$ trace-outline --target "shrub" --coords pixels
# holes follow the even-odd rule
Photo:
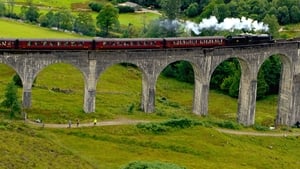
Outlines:
[[[127,111],[128,113],[132,113],[135,107],[135,104],[133,103],[131,103],[128,108]]]
[[[141,124],[137,124],[137,128],[141,129],[145,131],[152,132],[150,133],[158,134],[163,133],[169,130],[169,128],[158,123],[139,123]]]
[[[135,11],[136,10],[132,7],[128,6],[117,6],[118,10],[119,8],[119,13],[134,13]]]
[[[136,162],[132,162],[128,164],[124,167],[121,169],[185,169],[185,167],[182,167],[175,164],[162,162],[157,161],[155,162],[150,162],[138,161],[134,161]]]
[[[182,118],[178,119],[173,119],[163,122],[162,125],[168,126],[174,128],[188,128],[198,124],[200,124],[200,123],[190,119],[185,118]]]
[[[242,126],[238,124],[238,123],[230,121],[223,121],[221,122],[216,122],[216,124],[218,127],[232,129],[240,129],[241,127]]]
[[[17,74],[16,73],[13,77],[13,81],[15,85],[19,87],[23,87],[22,81],[19,75]]]
[[[268,127],[257,124],[256,124],[252,127],[256,130],[261,131],[267,131],[270,129]]]
[[[104,5],[100,3],[92,2],[90,4],[89,2],[89,7],[90,7],[92,11],[98,12],[102,9]]]
[[[196,125],[201,125],[203,124],[197,121],[185,118],[181,118],[179,119],[173,119],[162,122],[156,123],[142,123],[137,125],[137,128],[156,134],[158,134],[169,131],[170,130],[173,128],[180,129],[188,128],[193,126]]]

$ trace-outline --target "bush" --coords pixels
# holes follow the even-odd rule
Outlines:
[[[156,134],[164,133],[165,132],[169,131],[173,128],[180,129],[188,128],[197,125],[201,125],[203,124],[197,121],[185,118],[181,118],[179,119],[173,119],[158,123],[142,123],[137,125],[137,128]]]
[[[134,13],[135,11],[136,10],[132,7],[128,6],[117,6],[118,10],[119,8],[119,13]]]
[[[162,125],[168,126],[174,128],[179,128],[183,129],[184,128],[188,128],[198,124],[200,124],[200,123],[190,119],[184,118],[180,118],[182,119],[172,119],[162,123]]]
[[[13,77],[13,81],[15,85],[19,87],[23,87],[22,81],[19,75],[17,74],[16,73]]]
[[[241,128],[240,124],[236,123],[237,122],[228,121],[224,121],[222,122],[216,122],[216,124],[218,127],[232,129],[241,129]]]
[[[185,167],[182,167],[175,164],[162,162],[149,162],[139,161],[135,161],[137,162],[132,162],[128,164],[124,167],[121,169],[185,169]]]
[[[269,129],[269,127],[264,126],[256,124],[252,127],[256,130],[261,131],[268,131]]]
[[[137,124],[137,128],[141,129],[145,131],[152,132],[150,133],[158,134],[163,133],[169,130],[169,128],[158,123],[139,123],[141,124]]]
[[[90,4],[89,2],[89,7],[90,7],[92,11],[99,12],[100,12],[104,5],[100,3],[92,2]]]

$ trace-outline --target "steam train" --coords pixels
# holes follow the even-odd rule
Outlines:
[[[265,34],[259,35],[241,35],[224,37],[222,36],[216,36],[194,37],[158,38],[109,38],[102,38],[90,40],[78,39],[75,40],[71,39],[0,39],[0,50],[3,49],[8,50],[12,49],[17,50],[102,50],[125,49],[151,49],[174,48],[188,48],[197,47],[208,48],[222,46],[227,46],[246,45],[266,43],[274,43],[272,36]]]

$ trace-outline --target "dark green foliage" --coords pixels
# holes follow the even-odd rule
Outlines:
[[[261,131],[267,131],[270,129],[268,127],[256,124],[252,127],[256,130]]]
[[[163,122],[162,121],[162,125],[167,126],[174,128],[178,128],[182,129],[191,127],[195,125],[199,125],[200,123],[200,122],[193,120],[185,118],[181,118],[177,119],[174,119]]]
[[[38,22],[39,15],[39,11],[38,13],[39,9],[38,8],[34,6],[31,6],[26,10],[25,15],[26,20],[30,21],[31,22]]]
[[[23,87],[22,81],[19,75],[17,74],[16,73],[13,77],[13,81],[15,85],[19,87]]]
[[[81,12],[80,12],[76,18],[74,24],[74,31],[77,32],[84,34],[84,35],[93,36],[96,34],[96,29],[94,23],[94,21],[92,17],[89,13]]]
[[[19,75],[17,74],[14,75],[12,80],[17,87],[23,87],[23,84],[21,79]],[[34,85],[36,81],[36,77],[33,82],[32,86],[34,86]]]
[[[133,103],[131,103],[128,108],[128,110],[127,108],[128,113],[132,113],[135,107],[135,104]]]
[[[278,20],[275,15],[276,14],[267,14],[263,20],[264,23],[269,25],[269,29],[270,27],[269,32],[272,36],[273,34],[273,37],[278,37],[279,34],[278,31],[280,28],[280,24],[279,26]]]
[[[163,133],[169,131],[169,128],[160,124],[161,123],[139,123],[141,124],[137,124],[137,128],[142,129],[144,131],[154,133],[154,134],[158,134]]]
[[[258,77],[257,82],[258,82],[257,87],[257,99],[260,99],[265,97],[267,92],[268,92],[268,87],[269,89],[268,83],[267,85],[264,75],[266,74],[262,71],[261,71],[258,73]]]
[[[269,88],[270,89],[266,92],[269,94],[274,94],[278,93],[279,89],[279,84],[281,71],[282,65],[281,61],[279,56],[273,55],[275,56],[270,56],[263,64],[260,71],[263,71],[264,73],[264,78]]]
[[[118,19],[119,13],[118,9],[116,8],[111,4],[106,4],[103,8],[99,13],[97,17],[97,24],[103,34],[103,36],[107,37],[109,34],[109,30],[113,28],[111,27],[118,25],[119,23]]]
[[[128,6],[117,6],[118,10],[119,8],[119,13],[134,13],[135,11],[136,10],[132,7]]]
[[[143,123],[137,124],[137,128],[144,130],[142,131],[150,132],[156,134],[160,134],[171,130],[172,129],[183,129],[192,127],[198,125],[202,125],[202,123],[198,121],[190,119],[184,118],[180,118],[178,119],[171,119],[166,121],[160,122],[154,123],[156,122],[150,123]]]
[[[45,14],[46,15],[41,15],[39,19],[41,26],[46,27],[54,27],[58,29],[67,30],[72,31],[74,26],[74,17],[70,11],[66,10],[60,10],[56,12],[50,11]]]
[[[239,86],[241,74],[239,63],[237,59],[230,59],[221,63],[215,70],[213,74],[210,82],[210,86],[212,89],[219,90],[232,97],[237,98],[239,93]],[[270,94],[274,94],[278,93],[279,88],[279,84],[281,69],[281,62],[279,56],[271,56],[263,63],[258,74],[257,81],[257,99],[261,99]]]
[[[179,81],[191,83],[194,83],[194,74],[193,69],[190,63],[186,61],[178,61],[180,62],[175,62],[169,65],[163,70],[162,75],[164,75],[166,77],[174,78],[178,80]]]
[[[45,14],[46,15],[41,15],[39,19],[39,21],[42,27],[55,27],[57,26],[56,21],[57,18],[55,18],[55,14],[51,9],[50,11]]]
[[[158,100],[159,102],[164,104],[165,105],[172,107],[174,107],[179,108],[180,106],[178,103],[170,101],[166,98],[165,97],[162,97],[158,98]]]
[[[219,127],[224,128],[233,129],[237,130],[242,128],[242,126],[236,122],[230,121],[223,121],[221,122],[216,122],[215,124]]]
[[[124,167],[121,169],[185,169],[185,167],[182,167],[175,164],[168,163],[156,161],[154,162],[134,161],[136,162],[132,162],[128,164]]]
[[[185,14],[189,17],[194,17],[198,15],[199,13],[199,5],[196,3],[192,3],[192,5],[191,3],[185,11]]]
[[[89,2],[89,7],[90,7],[92,11],[99,12],[100,12],[104,5],[101,3],[91,2],[90,4]]]

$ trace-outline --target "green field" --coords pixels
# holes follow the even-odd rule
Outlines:
[[[13,20],[5,19],[0,19],[0,26],[1,24],[0,33],[0,37],[3,38],[84,38],[84,37],[77,34],[69,33],[64,33],[59,31],[53,30],[51,30],[47,28],[43,28],[35,25],[31,25],[21,22],[17,22]]]

